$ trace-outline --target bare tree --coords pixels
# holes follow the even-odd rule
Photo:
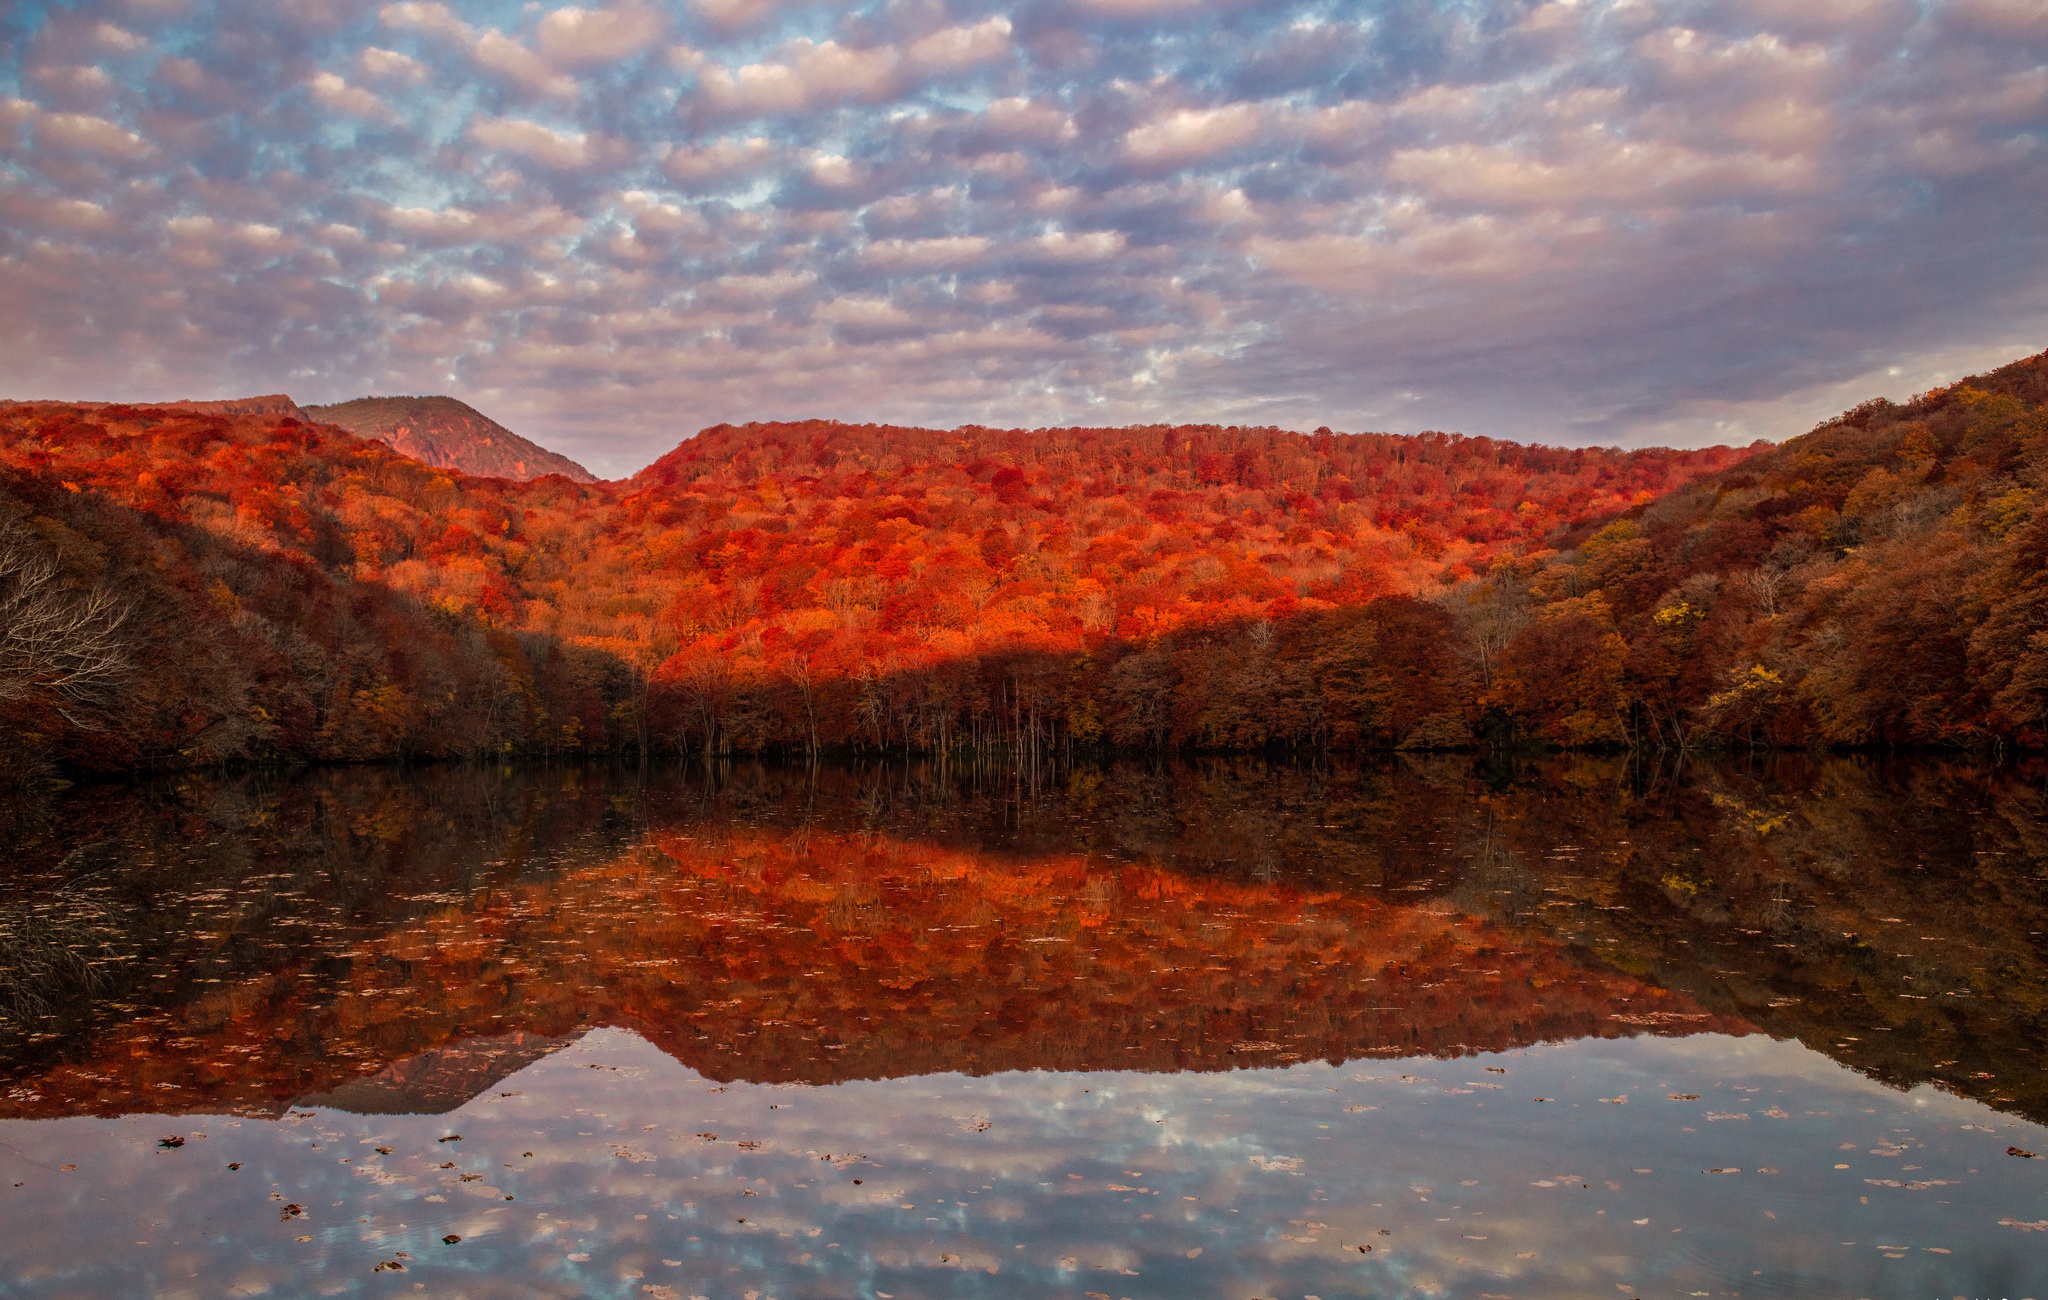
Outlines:
[[[1470,582],[1449,594],[1445,602],[1462,629],[1485,688],[1491,689],[1500,657],[1509,642],[1531,621],[1530,604],[1526,587],[1509,565],[1496,565],[1485,578]]]
[[[807,739],[807,753],[814,757],[820,752],[815,714],[814,683],[811,663],[807,655],[798,654],[792,657],[784,667],[783,673],[798,693],[804,710]]]
[[[1778,612],[1778,597],[1784,581],[1784,574],[1773,569],[1760,567],[1749,572],[1746,581],[1750,592],[1759,607],[1767,618],[1775,617]]]
[[[51,707],[75,726],[95,728],[89,711],[110,706],[131,669],[121,631],[130,607],[103,582],[86,591],[66,581],[48,547],[20,520],[0,517],[0,702],[25,700]]]

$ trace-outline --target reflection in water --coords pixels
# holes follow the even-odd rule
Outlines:
[[[1662,776],[1593,761],[1496,772],[1459,760],[1331,770],[1245,764],[1081,769],[1038,781],[925,767],[701,772],[373,770],[81,791],[26,823],[0,909],[0,1207],[29,1230],[0,1241],[0,1295],[388,1290],[400,1270],[442,1294],[905,1295],[1798,1294],[2035,1293],[2048,1288],[2048,1161],[2005,1156],[2043,1143],[2048,831],[2036,772],[1795,760]]]

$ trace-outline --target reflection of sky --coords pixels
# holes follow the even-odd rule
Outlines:
[[[1323,0],[949,0],[945,3],[341,0],[22,0],[0,11],[0,393],[135,398],[280,390],[321,402],[373,392],[452,391],[608,473],[632,469],[713,419],[818,416],[1018,425],[1204,419],[1591,440],[1779,436],[1878,389],[1897,395],[2040,346],[2048,311],[2040,213],[2048,194],[2048,17],[2037,0],[1424,0],[1374,5]]]
[[[1013,1073],[977,1079],[948,1075],[814,1087],[711,1084],[628,1032],[599,1029],[445,1117],[375,1117],[303,1109],[278,1122],[188,1116],[1,1122],[0,1292],[9,1295],[389,1295],[690,1297],[1161,1296],[2037,1295],[2048,1289],[2048,1186],[2039,1163],[2007,1157],[2005,1147],[2048,1148],[2048,1131],[1937,1091],[1891,1092],[1799,1046],[1757,1037],[1590,1041],[1459,1060],[1382,1061],[1215,1074]]]

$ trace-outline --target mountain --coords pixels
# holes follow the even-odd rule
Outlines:
[[[307,418],[291,397],[284,394],[271,394],[244,398],[217,400],[198,400],[184,399],[162,404],[165,408],[225,415],[256,415],[293,418],[303,420]]]
[[[308,419],[335,425],[360,437],[379,440],[405,455],[437,468],[451,469],[473,475],[525,481],[556,473],[578,483],[596,483],[596,477],[580,465],[513,432],[459,400],[443,396],[363,397],[338,404],[303,408]]]

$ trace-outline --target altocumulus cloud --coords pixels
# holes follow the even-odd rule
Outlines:
[[[1178,0],[806,4],[772,0],[542,4],[424,0],[81,0],[10,6],[0,20],[0,390],[16,396],[166,397],[286,389],[307,402],[394,391],[454,391],[608,472],[627,472],[710,421],[815,415],[936,423],[1194,420],[1408,430],[1427,426],[1571,442],[1707,441],[1783,434],[1870,392],[1902,393],[2048,343],[2048,1],[2019,0],[1476,0],[1367,4]]]

